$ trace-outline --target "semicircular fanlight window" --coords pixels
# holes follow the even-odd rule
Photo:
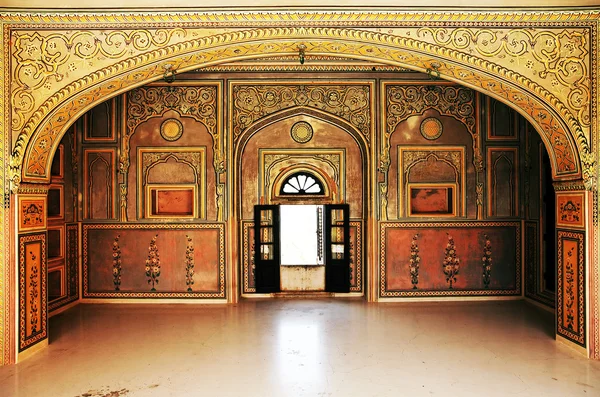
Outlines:
[[[325,192],[320,181],[316,178],[308,173],[300,172],[301,173],[296,173],[287,178],[283,184],[281,190],[281,194],[290,195],[322,194]]]

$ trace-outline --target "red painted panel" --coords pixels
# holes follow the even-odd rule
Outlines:
[[[404,291],[423,292],[425,296],[427,291],[451,291],[444,269],[444,261],[449,255],[459,259],[459,271],[452,283],[452,290],[470,291],[475,290],[487,291],[519,289],[519,275],[517,267],[520,262],[518,244],[517,227],[513,226],[498,227],[488,226],[464,227],[453,227],[449,224],[442,225],[431,223],[418,227],[386,227],[382,232],[384,255],[384,277],[383,296],[395,291]],[[419,266],[417,289],[413,288],[409,265],[411,258],[411,242],[415,234],[418,248]],[[490,285],[486,289],[483,279],[483,260],[486,235],[490,238],[492,263]]]
[[[156,236],[156,246],[160,263],[160,274],[155,285],[156,293],[167,293],[186,292],[188,287],[186,283],[186,249],[188,242],[186,235],[190,237],[193,248],[194,268],[192,292],[197,293],[203,292],[217,294],[224,294],[224,237],[221,225],[195,225],[188,229],[180,228],[176,229],[169,226],[161,227],[157,225],[133,225],[121,226],[85,225],[84,240],[84,297],[108,296],[102,293],[112,293],[110,297],[131,296],[131,293],[151,293],[152,284],[147,281],[151,278],[146,275],[146,264],[152,239]],[[115,239],[117,235],[121,262],[119,271],[121,283],[117,292],[115,283],[116,273],[113,258]]]

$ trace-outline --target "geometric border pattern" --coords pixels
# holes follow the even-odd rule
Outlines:
[[[573,342],[586,348],[586,314],[585,297],[586,293],[585,274],[585,234],[582,232],[557,230],[557,257],[558,261],[557,278],[557,333]],[[578,332],[576,333],[570,330],[562,324],[563,314],[563,273],[564,269],[563,256],[563,240],[571,240],[577,242],[577,271],[575,280],[577,284],[577,290],[579,294],[576,298],[578,303]]]
[[[188,224],[83,224],[83,298],[179,298],[183,299],[190,298],[226,298],[225,283],[226,278],[225,273],[225,224],[221,223],[193,223]],[[219,232],[219,281],[218,292],[89,292],[88,287],[88,231],[91,229],[111,229],[115,230],[132,229],[160,229],[175,230],[198,229],[217,229]]]
[[[380,252],[380,268],[379,295],[381,298],[394,297],[436,297],[459,296],[498,296],[521,295],[521,226],[520,222],[472,222],[440,222],[420,223],[380,222],[380,232],[379,236]],[[459,227],[463,228],[484,227],[515,227],[515,232],[516,264],[515,289],[487,290],[449,290],[427,291],[412,290],[408,291],[392,291],[386,290],[386,229],[391,228],[447,228],[449,227]]]
[[[46,287],[47,283],[46,278],[47,272],[46,249],[46,232],[30,234],[19,237],[19,268],[18,272],[19,282],[19,353],[47,338],[48,331],[47,322],[47,296]],[[41,241],[40,280],[40,299],[41,323],[40,330],[28,337],[26,335],[26,301],[27,295],[26,280],[25,257],[26,246],[32,243],[36,243]]]

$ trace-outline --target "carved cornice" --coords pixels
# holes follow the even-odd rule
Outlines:
[[[476,136],[475,102],[474,104],[475,92],[469,88],[449,86],[399,85],[387,85],[386,90],[386,131],[388,135],[394,131],[398,124],[414,115],[418,115],[429,109],[436,109],[441,115],[450,116],[463,123],[472,136]]]
[[[215,135],[217,131],[217,86],[195,86],[191,87],[171,86],[163,87],[141,87],[128,92],[127,125],[128,135],[132,135],[137,127],[142,123],[153,117],[159,117],[169,110],[174,110],[182,116],[191,117],[205,125],[211,135]]]
[[[571,22],[592,21],[600,19],[600,10],[562,11],[520,11],[516,10],[498,11],[466,12],[447,10],[437,12],[419,10],[409,11],[390,11],[380,12],[356,10],[348,11],[323,11],[316,7],[314,11],[290,11],[286,13],[264,11],[260,12],[250,11],[219,12],[185,11],[161,12],[100,12],[90,13],[56,12],[0,13],[0,22],[9,23],[38,24],[50,24],[54,23],[95,25],[100,24],[118,25],[122,24],[135,25],[150,23],[172,25],[175,18],[182,27],[193,26],[215,27],[215,25],[231,27],[244,26],[272,26],[309,23],[315,26],[329,26],[333,24],[340,26],[379,26],[392,27],[409,23],[419,26],[428,23],[441,23],[445,26],[456,24],[466,24],[481,25],[502,23],[521,26],[530,23],[553,23],[558,24]]]

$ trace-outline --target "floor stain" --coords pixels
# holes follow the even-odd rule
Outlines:
[[[129,389],[122,389],[120,390],[113,391],[101,390],[90,390],[80,395],[74,396],[77,397],[118,397],[125,396],[129,393]]]

